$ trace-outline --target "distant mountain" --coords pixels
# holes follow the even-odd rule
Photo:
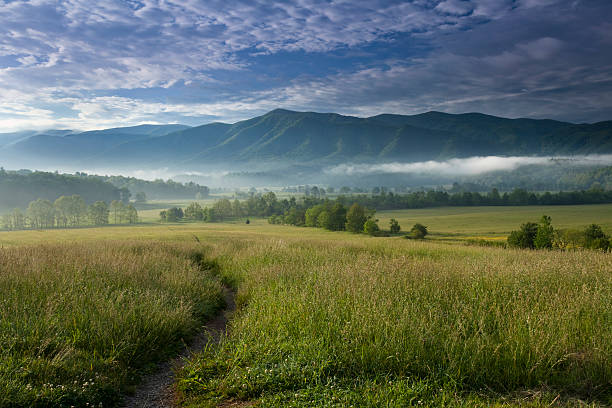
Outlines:
[[[589,124],[575,124],[549,120],[509,119],[476,113],[452,114],[433,112],[410,116],[385,114],[366,118],[347,116],[331,113],[297,112],[278,109],[261,116],[231,124],[213,123],[191,128],[179,125],[157,126],[149,125],[70,134],[66,136],[46,135],[34,135],[9,147],[0,149],[0,158],[12,155],[74,163],[104,163],[110,165],[137,164],[141,166],[157,167],[161,165],[197,168],[217,164],[239,168],[265,163],[288,162],[295,164],[332,164],[346,162],[415,161],[468,157],[478,155],[531,155],[544,156],[603,153],[612,153],[612,121]]]
[[[95,157],[101,160],[105,151],[126,142],[159,137],[189,128],[189,126],[174,124],[168,125],[146,125],[81,132],[61,131],[54,130],[36,133],[4,147],[5,154],[21,156],[27,159],[39,159],[46,162],[55,162],[59,159],[79,162],[88,161]],[[2,151],[0,151],[0,157],[2,157]]]

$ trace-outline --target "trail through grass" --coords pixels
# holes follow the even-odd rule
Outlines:
[[[212,406],[224,400],[257,400],[268,406],[369,406],[446,405],[487,406],[509,400],[519,403],[515,396],[530,390],[535,397],[528,400],[534,406],[546,406],[554,400],[572,405],[580,398],[598,404],[611,404],[612,351],[612,256],[594,252],[547,252],[457,247],[395,239],[363,239],[359,244],[332,241],[268,239],[255,242],[229,242],[216,246],[217,255],[227,254],[223,269],[239,284],[238,303],[241,308],[226,341],[197,357],[183,370],[180,384],[187,406]]]
[[[140,373],[156,361],[166,358],[178,349],[182,339],[191,336],[201,321],[213,315],[222,304],[221,286],[214,274],[200,266],[204,248],[189,244],[106,242],[91,244],[50,244],[0,249],[0,395],[0,407],[99,406],[110,406],[119,402],[122,393],[137,381]]]

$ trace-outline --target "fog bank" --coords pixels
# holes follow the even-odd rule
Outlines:
[[[512,156],[508,157],[496,156],[478,156],[466,158],[457,158],[444,161],[430,161],[406,163],[395,162],[380,164],[342,164],[325,169],[325,173],[334,176],[344,176],[378,174],[422,174],[452,176],[471,176],[496,171],[511,171],[526,165],[551,165],[563,162],[572,165],[580,165],[591,166],[612,164],[612,155],[584,155],[579,156],[538,157],[524,156]]]

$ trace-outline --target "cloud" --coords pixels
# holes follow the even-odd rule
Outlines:
[[[550,117],[578,121],[607,120],[612,109],[612,56],[606,52],[612,38],[606,17],[612,10],[612,5],[603,1],[577,3],[567,0],[438,0],[400,1],[386,0],[352,1],[298,0],[291,2],[255,0],[220,1],[180,0],[100,1],[73,0],[0,1],[0,98],[20,105],[18,111],[7,105],[0,119],[1,130],[46,126],[77,126],[81,128],[149,122],[175,121],[240,120],[280,106],[294,109],[335,111],[366,116],[382,112],[417,113],[432,109],[453,112],[477,111],[504,116]],[[2,97],[10,92],[19,97],[12,99]],[[17,112],[11,119],[9,109]]]
[[[587,156],[543,157],[534,157],[516,156],[506,157],[494,156],[474,157],[459,159],[453,159],[445,161],[433,161],[406,163],[396,162],[372,165],[364,164],[343,164],[326,169],[325,173],[336,176],[343,175],[354,176],[376,174],[427,174],[451,176],[470,176],[497,171],[510,171],[526,165],[551,165],[560,160],[566,160],[575,165],[612,165],[612,155],[585,155]]]

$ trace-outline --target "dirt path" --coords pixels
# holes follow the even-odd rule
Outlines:
[[[184,349],[180,354],[171,360],[160,364],[156,372],[145,378],[133,396],[126,397],[124,408],[172,408],[176,406],[175,402],[176,398],[175,393],[173,388],[175,371],[183,366],[187,357],[198,351],[203,349],[211,336],[214,342],[218,342],[222,333],[226,331],[228,319],[235,310],[234,292],[228,288],[224,286],[224,296],[226,304],[226,308],[215,318],[204,325],[200,331]]]

